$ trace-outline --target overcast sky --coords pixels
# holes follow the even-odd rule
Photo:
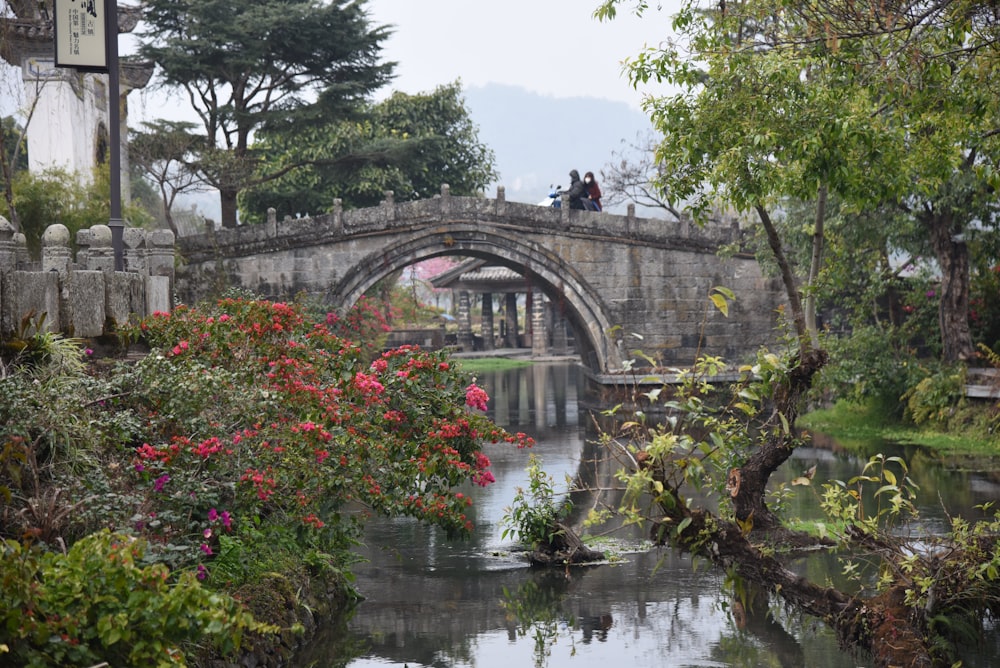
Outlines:
[[[493,4],[464,0],[369,0],[368,6],[374,23],[393,26],[393,36],[385,43],[384,58],[398,62],[397,79],[390,88],[409,93],[429,91],[436,86],[460,79],[465,86],[481,86],[491,82],[513,85],[558,97],[594,96],[625,102],[638,109],[642,95],[630,86],[620,67],[623,60],[640,52],[645,45],[655,46],[669,34],[670,17],[680,0],[664,0],[639,19],[623,9],[613,21],[602,23],[591,17],[600,0],[507,0]]]

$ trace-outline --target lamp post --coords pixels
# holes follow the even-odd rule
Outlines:
[[[124,247],[123,240],[124,222],[122,217],[121,176],[121,142],[119,56],[118,49],[118,13],[116,0],[105,0],[105,33],[109,87],[108,97],[109,111],[109,126],[110,210],[109,225],[112,236],[112,245],[114,256],[115,271],[124,271]]]

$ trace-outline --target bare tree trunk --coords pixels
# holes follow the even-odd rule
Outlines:
[[[223,228],[234,228],[238,225],[237,206],[237,200],[238,190],[231,188],[220,188],[221,218],[221,223]]]
[[[784,252],[779,235],[765,207],[758,204],[755,208],[766,232],[770,248],[779,268],[791,311],[792,318],[801,348],[811,347],[803,309],[797,284],[790,264]]]

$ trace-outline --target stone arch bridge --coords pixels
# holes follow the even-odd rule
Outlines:
[[[440,195],[431,199],[395,204],[390,193],[380,206],[343,212],[337,200],[332,213],[277,222],[272,213],[267,224],[212,231],[178,239],[179,262],[176,293],[187,302],[216,296],[229,287],[243,287],[272,299],[288,299],[302,291],[321,298],[335,308],[347,308],[380,280],[418,261],[445,255],[479,258],[511,269],[523,276],[538,305],[546,300],[571,330],[583,362],[595,375],[621,371],[637,349],[670,365],[689,366],[700,352],[738,361],[748,358],[759,346],[774,343],[777,307],[784,302],[780,282],[764,276],[752,255],[739,252],[720,257],[719,249],[739,241],[739,230],[726,226],[697,227],[685,223],[635,217],[633,208],[625,215],[552,208],[506,201],[501,187],[496,198],[453,197],[444,185]],[[727,318],[710,306],[709,293],[714,286],[726,286],[737,294]]]

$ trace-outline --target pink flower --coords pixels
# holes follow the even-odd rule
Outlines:
[[[211,508],[208,512],[208,520],[212,522],[216,521],[218,518],[218,513],[216,509],[215,508]]]
[[[205,555],[210,556],[212,555],[212,551],[211,547],[207,544],[203,542],[200,546],[201,551],[205,554]]]
[[[198,564],[196,576],[198,580],[205,580],[208,574],[206,567],[202,564]]]
[[[167,473],[157,478],[154,482],[154,491],[158,492],[162,492],[165,485],[170,479],[170,477]]]
[[[474,383],[471,383],[466,389],[466,405],[473,408],[483,411],[487,410],[487,403],[489,399],[488,394]]]

